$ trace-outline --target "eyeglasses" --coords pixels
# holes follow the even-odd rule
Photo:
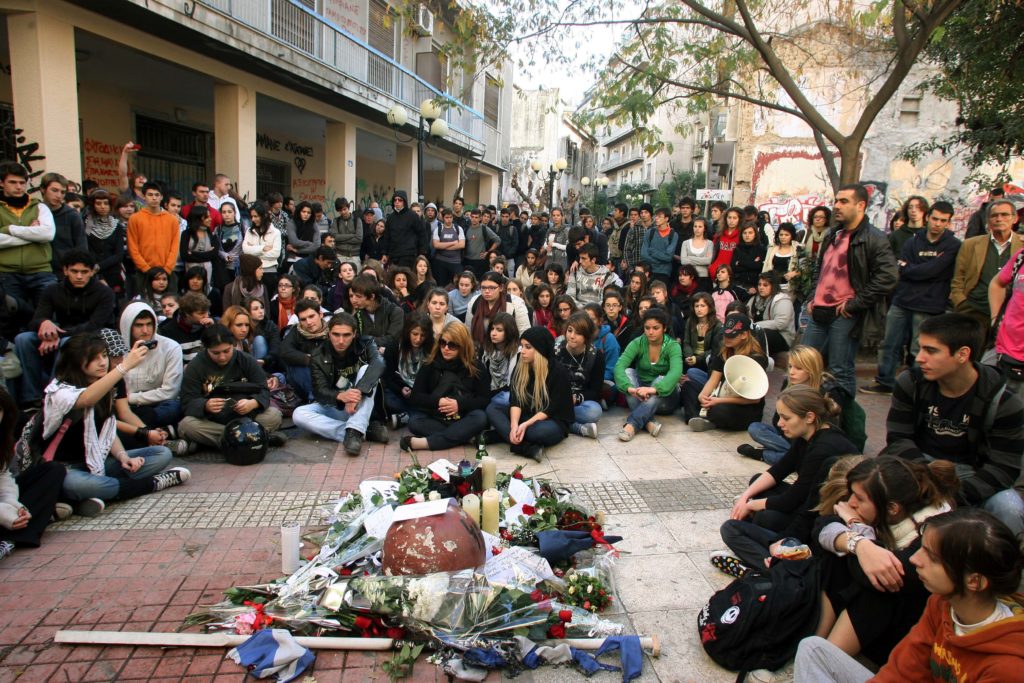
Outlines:
[[[489,291],[498,290],[500,286],[494,285],[490,285],[492,286],[482,286],[479,288],[483,291]]]
[[[459,343],[444,339],[438,340],[438,346],[441,348],[445,348],[458,351],[461,347]]]

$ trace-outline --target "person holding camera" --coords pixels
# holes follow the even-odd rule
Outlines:
[[[263,426],[269,436],[269,446],[274,447],[283,446],[288,439],[280,430],[282,413],[270,404],[270,394],[265,373],[253,356],[236,350],[234,337],[226,327],[215,323],[202,331],[203,350],[186,367],[182,381],[180,399],[185,416],[178,425],[179,435],[190,442],[216,448],[220,446],[225,426],[235,418],[247,416]]]

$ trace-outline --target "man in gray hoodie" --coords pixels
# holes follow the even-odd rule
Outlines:
[[[598,247],[590,243],[585,243],[578,250],[578,267],[567,277],[567,294],[575,300],[581,308],[589,303],[602,304],[604,289],[610,285],[621,287],[622,283],[619,277],[605,266],[597,264],[599,252]]]
[[[335,242],[334,248],[340,262],[348,261],[354,263],[357,271],[360,265],[359,254],[363,239],[362,226],[358,224],[351,211],[351,206],[347,198],[342,197],[335,199],[335,208],[337,215],[328,231],[330,235],[334,236]]]

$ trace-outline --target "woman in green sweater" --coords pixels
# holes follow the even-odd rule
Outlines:
[[[676,340],[666,335],[668,324],[668,314],[661,308],[653,307],[642,315],[643,334],[629,343],[618,359],[614,373],[616,384],[619,390],[625,393],[631,412],[618,436],[621,441],[630,441],[640,429],[646,429],[651,435],[657,437],[662,425],[652,419],[655,414],[670,414],[677,409],[679,400],[678,382],[682,373],[682,354],[680,345]]]

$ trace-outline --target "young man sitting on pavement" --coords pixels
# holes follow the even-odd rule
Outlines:
[[[961,482],[960,503],[981,507],[995,515],[1017,534],[1024,532],[1024,479],[1021,475],[1021,455],[1024,450],[1024,400],[1007,387],[1006,379],[993,367],[980,365],[975,359],[979,352],[983,331],[974,319],[963,314],[951,313],[930,318],[920,323],[917,367],[903,372],[897,379],[887,420],[887,446],[881,453],[911,459],[945,459],[954,463]]]
[[[311,363],[314,352],[326,344],[327,336],[327,329],[318,303],[311,299],[302,299],[295,305],[295,313],[298,319],[298,324],[291,327],[282,340],[279,352],[280,363],[284,366],[288,384],[292,387],[303,402],[307,402],[313,398],[314,392],[311,377]]]
[[[178,308],[173,317],[165,320],[158,326],[158,333],[178,343],[181,349],[183,361],[186,365],[194,359],[202,348],[202,337],[205,329],[215,323],[209,314],[211,303],[205,295],[198,292],[188,292],[180,297]]]
[[[116,301],[114,291],[94,276],[96,261],[88,251],[68,250],[61,258],[64,280],[48,285],[42,292],[27,330],[15,336],[16,353],[22,368],[19,399],[22,407],[37,408],[42,404],[44,386],[49,383],[52,369],[56,361],[58,349],[75,333],[97,332],[102,328],[114,328]]]
[[[316,402],[297,408],[292,417],[296,426],[325,438],[344,443],[346,453],[351,456],[359,456],[364,438],[384,443],[388,442],[388,433],[383,424],[370,422],[377,385],[385,369],[385,363],[372,336],[357,336],[355,319],[347,313],[337,313],[328,322],[328,342],[313,352],[311,370]]]
[[[140,365],[129,371],[124,378],[128,393],[127,400],[133,412],[148,426],[167,429],[174,436],[176,425],[182,418],[180,395],[183,372],[182,350],[175,340],[156,334],[157,319],[156,314],[148,304],[141,302],[131,302],[125,309],[120,318],[120,333],[128,349],[141,340],[155,343]]]
[[[283,446],[288,438],[278,430],[282,421],[282,413],[270,404],[270,394],[265,373],[254,357],[235,348],[236,339],[226,327],[215,323],[202,332],[203,351],[186,367],[182,380],[181,401],[185,416],[179,424],[179,435],[188,441],[216,448],[220,447],[225,426],[235,418],[248,416],[263,426],[269,437],[269,446]],[[243,385],[253,385],[247,395],[224,397],[211,395],[222,385]]]

